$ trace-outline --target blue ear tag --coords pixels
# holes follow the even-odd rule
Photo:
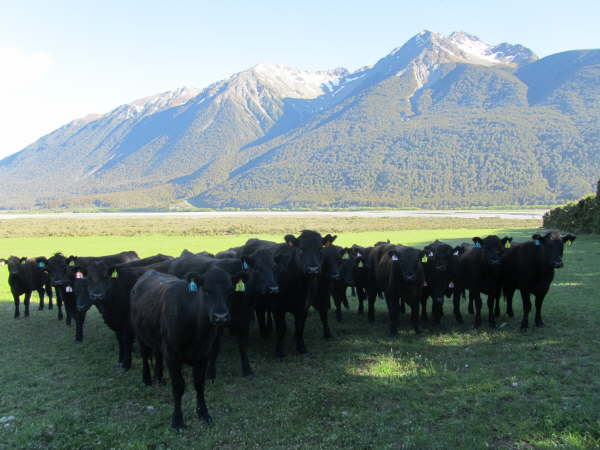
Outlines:
[[[243,261],[243,262],[242,266],[244,270],[247,270],[249,266],[248,265],[246,262],[247,261]]]
[[[40,268],[44,268],[45,267],[45,263],[42,261],[38,263],[38,267]]]
[[[477,241],[474,245],[475,248],[481,248],[481,244],[478,242]]]
[[[198,291],[198,287],[195,281],[191,280],[188,285],[188,288],[189,292],[196,292]]]
[[[534,242],[536,246],[540,246],[541,244],[539,240],[537,239],[535,239]]]

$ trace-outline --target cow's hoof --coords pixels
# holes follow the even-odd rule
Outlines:
[[[545,325],[543,321],[541,319],[540,321],[536,321],[536,326],[539,327],[544,327]]]
[[[338,322],[342,322],[342,316],[341,312],[336,312],[336,319]]]
[[[113,367],[113,368],[118,369],[122,369],[123,367],[122,363],[120,362],[116,363]]]
[[[44,310],[44,307],[42,306],[41,305],[38,309],[38,311],[40,311]]]
[[[201,415],[199,412],[199,418],[204,421],[206,425],[212,425],[213,421],[212,417],[207,413]]]
[[[176,417],[175,415],[172,417],[171,426],[175,431],[179,431],[183,429],[185,426],[184,422],[182,417]]]
[[[362,309],[358,309],[358,315],[362,315],[364,314],[364,310]]]
[[[51,303],[48,307],[49,310],[53,310],[53,306]]]
[[[490,328],[493,329],[497,328],[496,322],[494,321],[489,321],[488,323]]]
[[[472,315],[474,314],[474,309],[471,307],[468,308],[468,313]]]
[[[511,318],[515,317],[514,316],[514,312],[512,310],[508,310],[510,311],[507,311],[507,315]]]
[[[522,331],[526,331],[528,328],[528,324],[526,323],[522,323],[520,328]]]
[[[250,378],[250,379],[254,378],[254,373],[252,369],[250,368],[246,368],[248,369],[243,369],[242,373],[243,377]]]
[[[166,380],[165,382],[164,378],[157,378],[157,380],[156,380],[158,384],[158,385],[162,386],[166,385]],[[214,383],[214,380],[213,381]]]
[[[63,315],[61,314],[59,315],[57,316],[59,317],[57,317],[59,321],[63,320]]]
[[[475,328],[477,329],[481,327],[481,321],[475,321],[474,325],[474,329]]]
[[[325,333],[324,335],[324,339],[328,340],[333,339],[333,335],[329,332],[330,333]]]
[[[302,346],[303,347],[298,347],[297,350],[299,354],[306,354],[307,352],[307,351],[306,347]]]

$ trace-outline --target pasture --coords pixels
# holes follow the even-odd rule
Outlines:
[[[74,344],[74,329],[56,320],[56,310],[37,311],[37,293],[32,296],[32,317],[15,321],[5,267],[0,270],[0,334],[3,340],[0,361],[0,417],[15,416],[8,426],[0,423],[0,448],[120,448],[151,449],[184,448],[500,448],[591,448],[600,446],[600,359],[597,354],[600,341],[598,293],[600,286],[600,237],[579,235],[574,246],[565,248],[565,267],[559,270],[544,304],[545,327],[519,331],[522,308],[517,294],[513,320],[504,315],[504,301],[498,328],[474,330],[463,299],[461,306],[466,324],[456,325],[447,299],[441,328],[425,326],[422,334],[416,337],[405,314],[398,338],[388,337],[386,302],[377,300],[375,324],[356,314],[357,302],[353,296],[340,324],[329,314],[334,340],[324,340],[318,314],[311,310],[305,334],[308,354],[297,355],[288,332],[287,357],[281,361],[274,359],[274,337],[264,342],[252,327],[248,352],[256,376],[243,379],[235,340],[224,335],[215,384],[207,384],[206,399],[215,423],[209,428],[197,420],[189,366],[183,405],[188,427],[178,434],[169,428],[172,399],[170,386],[143,386],[141,379],[141,361],[136,351],[132,369],[125,374],[114,369],[118,342],[95,309],[89,311],[83,344]],[[55,223],[32,220],[32,225],[0,220],[0,255],[47,256],[59,250],[67,254],[98,255],[136,249],[141,257],[161,252],[178,256],[182,249],[216,251],[243,244],[250,236],[281,241],[284,233],[311,226],[324,233],[339,233],[337,245],[371,245],[379,239],[421,247],[437,238],[455,244],[486,234],[511,235],[518,241],[529,239],[536,225],[530,222],[476,221],[412,223],[390,220],[388,224],[355,223],[357,231],[351,232],[352,223],[338,219],[322,226],[312,223],[252,223],[230,225],[231,230],[218,234],[218,225],[179,226],[131,224],[127,233],[113,223],[103,228],[97,223]]]

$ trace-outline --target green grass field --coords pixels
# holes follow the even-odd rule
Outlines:
[[[414,336],[405,314],[399,338],[388,337],[385,303],[378,300],[375,325],[356,313],[355,298],[340,324],[330,317],[334,340],[324,341],[317,312],[310,313],[305,334],[309,354],[297,355],[288,330],[288,356],[281,362],[273,357],[274,340],[264,342],[253,327],[249,351],[256,377],[249,379],[242,378],[235,340],[225,336],[215,384],[206,385],[207,403],[215,422],[210,428],[200,423],[194,413],[195,403],[189,367],[184,402],[185,430],[177,434],[169,428],[172,404],[170,386],[145,387],[141,382],[141,362],[136,353],[131,371],[124,374],[113,369],[117,354],[116,340],[95,309],[88,316],[83,344],[74,344],[74,331],[56,320],[56,311],[38,311],[36,294],[30,319],[13,320],[13,306],[6,280],[0,284],[0,332],[3,339],[0,360],[0,417],[15,416],[8,427],[0,423],[0,448],[128,448],[151,449],[184,448],[440,448],[598,448],[600,444],[600,330],[597,323],[600,316],[597,293],[600,286],[599,237],[582,235],[565,253],[565,267],[558,272],[544,306],[546,328],[520,332],[521,300],[515,302],[516,318],[500,317],[500,328],[475,330],[463,304],[466,325],[455,325],[448,301],[441,329],[425,328],[421,336]],[[244,243],[248,236],[147,235],[132,236],[38,237],[3,238],[0,242],[0,255],[48,255],[60,249],[67,254],[97,255],[135,248],[142,257],[159,252],[176,255],[183,249],[216,251]],[[340,233],[338,245],[365,244],[383,240],[421,246],[437,238],[456,244],[477,235],[508,234],[519,240],[528,239],[534,230],[498,223],[493,227]],[[283,233],[260,236],[281,241]]]

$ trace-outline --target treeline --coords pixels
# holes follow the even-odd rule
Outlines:
[[[600,233],[600,179],[597,185],[597,190],[596,195],[590,195],[583,198],[578,201],[569,203],[551,210],[545,214],[543,221],[545,227],[567,231],[589,233]]]

